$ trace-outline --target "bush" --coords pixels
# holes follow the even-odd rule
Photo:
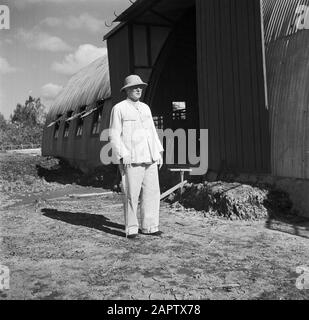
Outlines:
[[[12,115],[10,121],[6,121],[0,112],[0,148],[7,145],[18,145],[41,144],[44,125],[46,117],[45,107],[41,103],[39,98],[37,99],[30,97],[25,103],[25,105],[18,104]]]
[[[8,123],[6,129],[0,128],[0,147],[7,145],[35,144],[41,144],[42,139],[43,127],[42,125],[30,126],[25,125],[21,124],[12,123]]]

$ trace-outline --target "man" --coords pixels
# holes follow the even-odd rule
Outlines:
[[[120,163],[119,167],[122,178],[122,189],[124,196],[124,211],[126,236],[131,239],[137,238],[139,230],[139,225],[137,217],[138,201],[140,195],[141,227],[141,233],[150,235],[159,236],[163,233],[159,229],[160,189],[158,175],[158,164],[161,168],[163,163],[162,156],[163,148],[157,133],[149,106],[140,101],[143,90],[147,85],[136,75],[130,75],[125,79],[124,84],[120,91],[126,91],[127,99],[115,105],[112,110],[110,124],[110,132],[109,136],[112,147],[117,159]]]

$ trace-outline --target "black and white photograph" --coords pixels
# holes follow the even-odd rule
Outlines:
[[[207,314],[207,301],[309,300],[309,0],[0,0],[0,302],[22,300],[93,300],[103,302],[100,315],[117,319],[141,318],[169,319],[178,315],[194,319]]]

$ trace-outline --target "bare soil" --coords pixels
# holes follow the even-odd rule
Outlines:
[[[142,235],[134,241],[124,238],[123,216],[122,208],[114,205],[121,203],[121,195],[116,193],[88,198],[69,198],[67,194],[105,191],[99,187],[85,184],[81,186],[71,181],[64,181],[64,176],[48,181],[37,173],[41,165],[47,169],[59,165],[57,160],[33,156],[0,154],[1,209],[0,214],[0,264],[10,267],[10,290],[0,290],[0,299],[8,300],[15,299],[165,299],[226,299],[230,300],[265,299],[309,299],[309,291],[296,289],[295,283],[298,276],[296,267],[309,265],[309,222],[296,217],[291,219],[269,217],[255,221],[231,221],[208,212],[185,208],[178,204],[171,205],[162,201],[161,210],[161,229],[164,233],[161,238]]]

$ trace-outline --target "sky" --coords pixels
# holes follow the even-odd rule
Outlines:
[[[0,111],[7,120],[19,102],[23,104],[30,95],[36,98],[40,97],[43,103],[48,109],[57,95],[66,84],[72,75],[80,69],[106,53],[106,42],[102,40],[104,35],[118,24],[114,23],[110,28],[104,24],[110,25],[115,18],[115,14],[118,15],[131,5],[130,0],[0,0],[0,5],[8,5],[10,12],[10,30],[0,28]]]

